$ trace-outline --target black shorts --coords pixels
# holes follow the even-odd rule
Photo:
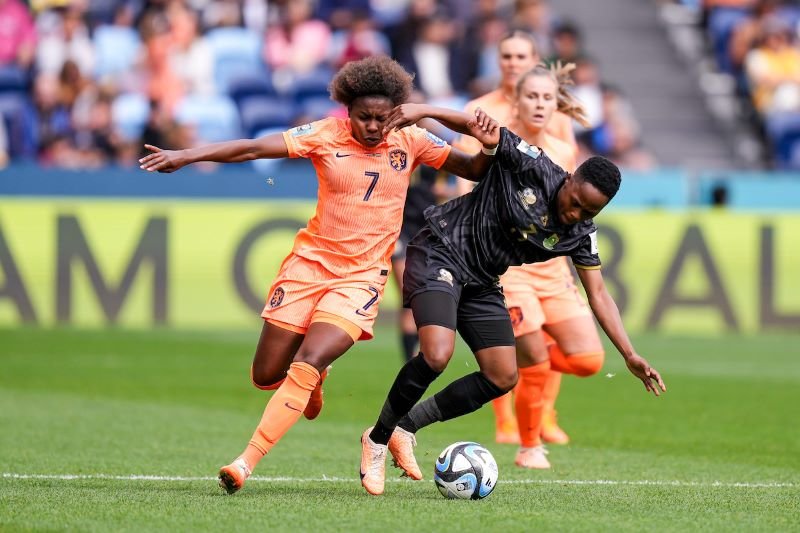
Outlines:
[[[476,283],[453,258],[450,249],[426,226],[412,239],[407,248],[406,267],[403,282],[403,307],[411,307],[412,300],[420,294],[433,291],[438,291],[450,294],[456,303],[457,317],[442,317],[441,325],[454,329],[457,324],[468,322],[500,320],[511,322],[499,281],[489,284]]]

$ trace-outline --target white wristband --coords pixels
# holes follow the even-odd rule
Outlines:
[[[488,149],[484,146],[482,146],[481,151],[484,154],[489,156],[493,156],[496,154],[498,146],[496,144],[493,149]]]

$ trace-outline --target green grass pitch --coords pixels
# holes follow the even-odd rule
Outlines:
[[[326,406],[317,421],[301,420],[262,462],[242,492],[233,496],[223,495],[214,478],[218,468],[237,455],[251,435],[268,395],[249,386],[248,369],[258,330],[247,332],[0,330],[0,531],[149,531],[535,531],[704,530],[781,531],[800,529],[800,336],[782,335],[714,338],[637,335],[635,345],[662,373],[670,390],[661,399],[648,396],[611,351],[600,375],[584,380],[566,377],[558,406],[561,420],[574,442],[567,447],[550,446],[551,472],[525,471],[513,466],[515,447],[494,444],[491,408],[419,432],[417,455],[428,479],[418,482],[397,479],[399,472],[387,465],[387,489],[384,497],[369,497],[358,483],[359,434],[374,421],[400,361],[394,330],[383,326],[374,342],[360,343],[336,364],[326,385]],[[434,459],[445,446],[457,440],[475,440],[489,447],[498,461],[501,480],[491,497],[478,502],[444,500],[430,481]],[[455,376],[476,370],[473,358],[460,346],[445,376],[432,386],[433,393]]]

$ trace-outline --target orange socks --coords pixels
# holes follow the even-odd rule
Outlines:
[[[560,391],[560,387],[563,373],[551,369],[548,373],[543,392],[544,410],[545,417],[549,413],[554,411],[556,400]]]
[[[544,390],[550,367],[550,362],[546,361],[529,367],[519,368],[519,380],[515,388],[515,399],[516,414],[522,446],[527,448],[541,445],[540,435],[544,402]]]
[[[601,370],[604,359],[604,351],[594,352],[576,353],[565,356],[557,344],[553,344],[548,347],[549,349],[551,368],[559,372],[571,374],[581,377],[587,377],[597,373]]]
[[[513,397],[511,392],[506,394],[493,400],[492,405],[495,414],[496,430],[499,433],[512,433],[516,430],[514,426],[515,422],[513,408]]]
[[[241,455],[252,471],[261,459],[301,416],[308,403],[310,396],[320,379],[320,374],[313,366],[302,362],[296,362],[291,364],[285,380],[272,397],[265,408],[262,418],[247,447]]]

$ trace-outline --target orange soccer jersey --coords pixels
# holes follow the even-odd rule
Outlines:
[[[290,157],[308,157],[316,168],[319,184],[317,209],[307,226],[298,232],[292,251],[284,262],[270,290],[262,316],[275,325],[303,334],[312,322],[330,322],[342,328],[355,340],[371,338],[373,325],[390,267],[390,257],[401,228],[403,208],[410,175],[419,162],[439,169],[449,155],[450,146],[437,137],[415,126],[390,133],[383,142],[372,148],[363,146],[352,138],[349,120],[329,118],[289,130],[283,134]]]
[[[283,134],[291,158],[303,157],[310,159],[316,170],[319,182],[317,210],[306,227],[298,232],[292,252],[297,255],[319,263],[332,273],[343,276],[377,266],[389,269],[392,250],[401,228],[404,203],[411,173],[421,163],[439,169],[450,153],[450,145],[423,129],[413,126],[390,132],[378,146],[370,148],[359,143],[352,137],[349,119],[328,118],[289,130]]]

